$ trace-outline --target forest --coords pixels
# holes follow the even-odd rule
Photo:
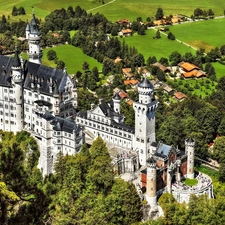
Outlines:
[[[43,179],[41,173],[37,168],[39,153],[36,141],[31,137],[29,133],[23,131],[14,135],[13,133],[1,132],[2,141],[0,147],[0,172],[1,176],[0,189],[0,223],[4,225],[11,224],[31,224],[35,225],[42,224],[75,224],[79,225],[82,224],[122,224],[126,225],[141,221],[141,203],[135,187],[132,183],[126,182],[119,178],[115,178],[110,156],[106,145],[100,137],[95,140],[89,149],[85,144],[79,153],[71,156],[59,154],[57,162],[55,165],[55,173]]]

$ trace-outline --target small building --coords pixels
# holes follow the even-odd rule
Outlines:
[[[167,67],[158,62],[157,62],[153,64],[152,65],[157,67],[161,69],[164,73],[170,72],[171,71],[170,68]]]
[[[168,85],[164,85],[163,88],[164,93],[166,93],[170,95],[174,95],[173,94],[175,90],[169,86]]]
[[[124,75],[126,79],[130,79],[134,76],[131,70],[131,68],[124,68],[122,69],[123,75]]]
[[[125,85],[129,85],[133,88],[135,88],[137,85],[139,81],[134,79],[130,79],[132,80],[125,80],[124,83]]]
[[[174,93],[174,97],[178,102],[179,100],[179,102],[184,100],[187,96],[181,92],[176,92]]]
[[[132,35],[132,30],[130,29],[124,29],[120,31],[119,34],[121,36],[128,36]]]

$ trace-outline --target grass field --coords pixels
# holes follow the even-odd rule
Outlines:
[[[224,43],[225,45],[225,28],[224,24],[225,22],[225,18],[221,18],[223,19],[217,19],[202,21],[188,23],[177,25],[171,26],[169,27],[170,31],[174,34],[176,38],[193,46],[199,49],[199,48],[203,48],[207,51],[206,52],[216,47],[221,47]]]
[[[114,22],[115,20],[126,18],[132,21],[138,17],[142,17],[144,21],[148,17],[155,16],[157,8],[160,7],[164,10],[164,14],[167,15],[174,14],[172,15],[183,14],[189,16],[191,16],[196,8],[200,7],[203,11],[204,10],[212,9],[216,16],[224,15],[225,4],[225,0],[205,0],[202,2],[194,0],[184,1],[186,0],[172,0],[168,1],[164,0],[138,0],[140,1],[132,0],[115,0],[111,3],[102,5],[101,1],[93,0],[50,0],[46,1],[42,0],[0,0],[1,7],[0,10],[0,15],[10,15],[12,20],[17,20],[21,19],[25,21],[30,18],[32,12],[31,7],[34,6],[37,17],[43,19],[52,11],[63,7],[67,9],[70,5],[74,7],[79,6],[93,13],[97,13],[98,12],[103,14],[110,20]],[[14,6],[18,7],[23,6],[28,15],[24,16],[12,17],[11,15],[12,7]],[[104,0],[105,4],[111,1],[109,0]],[[95,8],[99,6],[102,7]]]
[[[174,51],[178,51],[179,53],[183,55],[187,52],[192,52],[194,55],[196,51],[192,49],[187,46],[177,42],[178,41],[173,41],[169,40],[166,36],[161,34],[161,38],[159,39],[153,39],[156,33],[156,30],[150,29],[146,31],[146,35],[143,36],[137,35],[132,36],[123,38],[128,45],[131,46],[135,46],[135,47],[138,51],[139,52],[143,54],[146,60],[149,56],[155,56],[158,60],[162,57],[164,57],[168,58],[170,54]],[[121,39],[118,40],[122,40],[122,37]]]
[[[44,49],[43,51],[44,55],[43,53],[42,63],[47,66],[56,67],[54,61],[49,61],[47,58],[47,52],[51,49],[55,50],[57,54],[58,59],[64,61],[66,65],[67,69],[67,72],[70,74],[74,74],[78,71],[83,71],[82,69],[82,65],[85,60],[89,65],[89,69],[92,69],[96,66],[99,70],[100,72],[102,69],[102,64],[101,64],[91,57],[87,56],[88,55],[83,54],[82,50],[71,45],[62,45],[56,47]]]
[[[100,1],[94,0],[46,0],[48,1],[42,0],[7,0],[9,1],[4,0],[0,0],[1,7],[0,10],[0,15],[5,15],[7,19],[8,14],[13,22],[20,19],[24,21],[29,20],[30,20],[32,12],[32,6],[34,6],[37,18],[41,18],[42,20],[51,12],[56,9],[66,8],[67,10],[68,6],[71,6],[75,7],[78,6],[78,5],[86,10],[88,10],[102,5]],[[13,6],[20,7],[24,7],[26,12],[26,15],[22,16],[12,16],[11,14]],[[109,0],[104,0],[106,4]]]
[[[140,1],[134,0],[116,0],[111,4],[107,5],[104,7],[90,11],[94,13],[100,12],[105,15],[109,20],[114,21],[126,18],[132,21],[136,20],[137,17],[141,17],[144,21],[148,16],[150,17],[155,16],[157,8],[160,7],[164,10],[164,15],[168,15],[173,14],[171,15],[183,14],[189,16],[193,15],[194,10],[199,7],[203,10],[207,10],[212,9],[217,16],[224,15],[225,4],[225,0],[205,0],[201,1],[197,0],[191,0],[187,1],[183,0],[172,0],[168,1],[164,0],[138,0]]]

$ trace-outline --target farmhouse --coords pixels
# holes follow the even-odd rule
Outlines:
[[[178,65],[183,71],[181,73],[184,78],[201,78],[206,77],[206,74],[201,70],[200,69],[200,68],[193,64],[187,62],[183,62],[183,61],[178,64]]]
[[[170,68],[167,67],[158,62],[157,62],[153,64],[152,65],[157,67],[161,69],[164,73],[170,72],[171,71]]]
[[[124,29],[120,31],[119,34],[121,36],[128,36],[132,35],[132,30],[130,29]]]

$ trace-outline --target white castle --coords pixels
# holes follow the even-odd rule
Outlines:
[[[107,103],[100,99],[98,106],[91,105],[91,110],[84,112],[79,112],[75,117],[75,110],[77,107],[77,88],[74,80],[69,77],[65,69],[64,71],[41,65],[42,52],[40,46],[41,37],[39,32],[34,13],[31,22],[27,24],[26,31],[26,36],[29,46],[28,56],[30,61],[22,60],[18,55],[17,49],[14,58],[0,55],[0,65],[1,69],[0,78],[0,130],[16,132],[23,130],[29,131],[36,139],[40,147],[40,157],[38,166],[44,175],[48,175],[54,172],[54,163],[59,152],[71,155],[79,151],[81,146],[84,142],[84,135],[93,139],[100,136],[108,143],[127,151],[129,154],[119,154],[116,159],[116,163],[119,175],[126,172],[131,173],[140,172],[140,186],[152,208],[156,207],[157,203],[157,196],[165,191],[172,193],[180,202],[187,201],[192,193],[199,195],[204,193],[211,197],[213,196],[212,183],[210,178],[204,177],[204,181],[199,189],[182,189],[181,181],[182,177],[194,178],[194,150],[195,142],[192,138],[188,138],[185,143],[186,148],[184,153],[173,146],[166,145],[160,142],[156,144],[155,129],[155,112],[157,108],[158,101],[153,98],[154,88],[150,81],[145,77],[138,85],[139,101],[133,103],[135,114],[135,128],[124,125],[124,117],[120,111],[120,106],[121,98],[117,92],[111,102]],[[202,176],[198,179],[203,180]]]

